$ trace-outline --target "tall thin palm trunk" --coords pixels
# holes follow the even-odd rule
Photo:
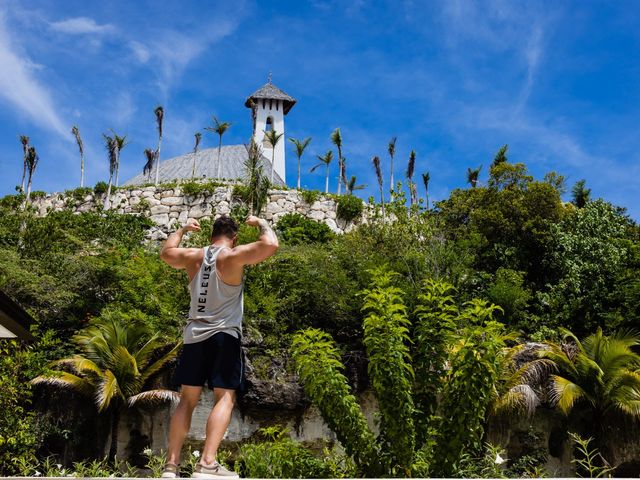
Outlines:
[[[23,150],[23,170],[21,182],[21,193],[24,194],[25,190],[25,181],[27,170],[27,155],[29,147],[30,138],[24,134],[19,137]]]
[[[32,184],[33,176],[35,172],[39,159],[39,157],[34,146],[29,146],[27,154],[27,162],[28,180],[26,196],[26,202],[30,202],[30,196]]]
[[[397,137],[392,137],[388,145],[388,152],[390,156],[390,191],[394,191],[395,187],[394,178],[394,163],[395,149]]]
[[[380,159],[378,156],[374,156],[372,160],[374,167],[379,186],[380,192],[381,203],[383,219],[384,219],[385,215],[384,191],[383,188],[383,178]]]
[[[331,140],[333,144],[337,147],[338,153],[338,166],[339,172],[337,194],[340,195],[341,193],[341,187],[344,180],[346,189],[346,174],[342,152],[342,140],[340,128],[336,128],[331,135]]]
[[[325,185],[325,194],[328,194],[329,190],[329,165],[328,162],[326,166]]]
[[[78,127],[74,125],[71,131],[74,136],[78,146],[80,155],[81,165],[81,171],[80,188],[84,187],[84,169],[85,165],[84,156],[84,147],[83,143]]]
[[[429,188],[430,176],[430,172],[427,172],[422,174],[423,182],[425,187],[426,205],[427,211],[429,208]]]
[[[158,146],[156,152],[156,161],[155,182],[156,187],[159,181],[159,171],[160,157],[161,147],[163,135],[163,128],[164,110],[162,106],[158,106],[154,111],[156,118],[159,136],[158,141]]]
[[[198,149],[201,139],[202,136],[200,132],[196,132],[194,136],[195,140],[193,152],[193,158],[192,173],[191,177],[192,181],[195,178],[196,162],[197,155]]]
[[[298,168],[297,185],[297,189],[300,190],[301,188],[301,158],[305,150],[311,141],[311,137],[308,137],[302,141],[294,138],[288,138],[294,145],[296,150],[296,154],[298,159]]]

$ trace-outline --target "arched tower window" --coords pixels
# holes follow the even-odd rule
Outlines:
[[[270,115],[266,120],[265,127],[265,133],[269,132],[274,130],[273,123],[273,119]],[[271,146],[265,134],[263,141],[263,147],[267,148],[271,148]]]

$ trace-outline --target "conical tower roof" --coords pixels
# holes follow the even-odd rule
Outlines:
[[[296,102],[296,100],[285,92],[276,86],[270,81],[261,87],[248,97],[245,103],[245,106],[250,108],[253,101],[260,99],[266,99],[283,100],[283,111],[286,115]]]

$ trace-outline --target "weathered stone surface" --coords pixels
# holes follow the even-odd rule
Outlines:
[[[178,222],[180,225],[184,225],[186,222],[188,218],[188,210],[185,209],[180,212],[178,218]]]
[[[150,211],[151,215],[156,215],[170,212],[170,207],[163,205],[155,205],[150,208]]]
[[[173,197],[163,197],[160,202],[164,205],[173,206],[177,205],[181,205],[184,203],[184,199],[185,198],[181,197],[171,196]]]
[[[312,219],[317,220],[319,221],[324,220],[325,216],[324,212],[320,210],[313,210],[308,213],[308,217]]]
[[[165,214],[152,215],[151,214],[150,219],[154,222],[159,225],[165,225],[168,223],[169,217],[167,213],[163,213]]]
[[[151,239],[156,240],[164,240],[169,236],[161,230],[157,230],[151,235]]]
[[[147,198],[152,197],[154,196],[155,192],[151,190],[144,190],[141,195],[143,198]]]

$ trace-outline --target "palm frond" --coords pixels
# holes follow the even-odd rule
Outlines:
[[[395,154],[395,150],[397,138],[396,136],[392,137],[388,144],[388,152],[391,157],[393,157]]]
[[[581,400],[589,400],[584,390],[578,385],[567,379],[557,375],[551,375],[552,384],[551,401],[555,405],[565,414],[568,414],[574,404]]]
[[[407,171],[406,174],[407,178],[411,181],[412,181],[414,173],[416,157],[416,153],[413,149],[410,153]]]
[[[175,358],[182,344],[183,343],[179,342],[168,352],[159,359],[152,364],[147,367],[144,372],[141,379],[143,383],[145,383],[164,368],[168,362]]]
[[[149,390],[132,396],[127,399],[127,403],[129,407],[132,407],[139,404],[148,405],[155,405],[169,403],[176,406],[180,401],[180,397],[179,393],[171,390],[163,389],[157,389],[155,390]]]
[[[378,180],[378,184],[379,184],[381,188],[383,184],[383,178],[381,168],[380,159],[377,155],[372,158],[372,163],[373,163],[377,179]],[[395,142],[395,136],[394,138],[394,144]]]
[[[109,408],[113,400],[119,396],[122,397],[117,380],[113,373],[109,370],[106,370],[102,379],[95,392],[95,401],[99,411],[101,412]]]
[[[94,392],[94,385],[85,378],[66,372],[59,371],[46,375],[39,376],[29,381],[33,385],[45,385],[74,390],[79,393],[90,397]]]
[[[74,372],[79,373],[88,373],[100,376],[102,375],[102,369],[91,360],[87,358],[83,357],[79,355],[75,355],[75,356],[58,360],[53,362],[52,365],[58,367],[67,367],[73,369]]]

